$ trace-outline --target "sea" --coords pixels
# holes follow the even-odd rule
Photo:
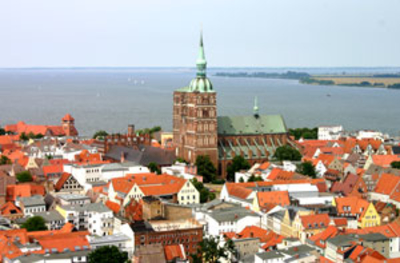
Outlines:
[[[69,113],[73,116],[80,135],[91,136],[98,130],[105,130],[110,133],[126,133],[128,124],[134,124],[136,128],[160,126],[166,131],[170,131],[172,127],[172,98],[174,90],[188,85],[195,76],[195,68],[26,68],[24,69],[0,69],[0,126],[21,121],[32,124],[58,125],[65,114]],[[324,125],[343,125],[345,129],[351,131],[363,129],[379,130],[397,137],[400,133],[400,90],[336,86],[304,85],[295,80],[219,77],[213,76],[217,72],[284,72],[289,70],[314,74],[359,74],[400,72],[400,68],[282,68],[275,69],[250,68],[212,68],[207,72],[217,94],[218,116],[251,115],[255,96],[258,97],[260,114],[278,114],[282,115],[288,128],[313,127]]]

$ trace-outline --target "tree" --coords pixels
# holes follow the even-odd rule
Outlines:
[[[161,171],[157,163],[153,162],[151,162],[148,164],[148,168],[152,173],[161,174]]]
[[[174,163],[178,162],[181,163],[189,164],[189,162],[180,157],[176,158],[176,159]]]
[[[307,128],[298,128],[294,129],[289,129],[289,133],[290,135],[295,137],[296,140],[299,140],[300,138],[309,139],[318,139],[318,128],[311,128],[313,129]]]
[[[11,160],[6,156],[2,155],[0,158],[0,165],[11,164]]]
[[[234,181],[235,173],[241,170],[246,170],[250,168],[250,165],[248,161],[241,156],[235,156],[232,161],[232,164],[228,166],[227,171],[227,179],[233,181]]]
[[[44,137],[44,135],[40,133],[39,133],[35,135],[34,138],[35,139],[40,139]]]
[[[93,139],[105,140],[104,139],[105,137],[109,135],[106,131],[102,130],[100,130],[94,133],[96,134],[93,135]]]
[[[6,133],[5,129],[4,129],[0,127],[0,135],[5,135]]]
[[[274,157],[278,159],[280,161],[286,160],[291,161],[297,161],[301,160],[302,157],[300,152],[298,150],[291,147],[287,145],[283,145],[285,146],[278,147],[274,155]]]
[[[395,161],[391,163],[391,167],[395,169],[400,169],[400,161]]]
[[[221,258],[222,259],[228,260],[230,255],[235,255],[236,251],[233,241],[229,239],[225,242],[223,246],[220,246],[220,236],[216,237],[210,236],[211,237],[205,238],[200,242],[198,246],[197,253],[191,255],[194,263],[201,263],[205,262],[210,263],[219,263]]]
[[[21,225],[21,228],[23,228],[27,229],[28,232],[33,231],[37,231],[48,230],[45,224],[45,220],[42,217],[38,216],[34,216],[30,218],[27,221]]]
[[[29,171],[23,171],[17,174],[16,175],[17,178],[19,182],[31,182],[33,180],[32,176]]]
[[[198,191],[200,194],[200,203],[205,203],[209,201],[213,200],[216,198],[215,194],[210,192],[208,188],[205,187],[203,183],[200,182],[195,178],[191,180],[191,182]]]
[[[104,246],[96,249],[89,253],[88,258],[88,263],[121,263],[128,262],[128,253],[126,252],[122,252],[115,246]]]
[[[29,137],[24,133],[26,132],[23,132],[19,135],[21,136],[19,137],[21,141],[25,141],[29,140]]]
[[[244,181],[243,177],[240,177],[239,181],[240,183],[244,183]]]
[[[195,164],[197,167],[197,173],[202,176],[203,176],[204,182],[209,183],[207,182],[212,182],[216,177],[216,169],[214,165],[211,161],[209,156],[207,155],[200,155],[198,156],[197,156]]]
[[[316,171],[314,166],[311,162],[307,161],[308,162],[304,162],[298,165],[296,172],[300,173],[301,174],[309,176],[313,178],[316,178]]]
[[[252,182],[263,181],[262,177],[253,175],[251,175],[248,180],[248,182]]]

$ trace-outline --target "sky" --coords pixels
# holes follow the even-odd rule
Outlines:
[[[193,66],[197,55],[200,28],[203,27],[206,56],[210,67],[381,67],[400,66],[400,1],[396,0],[181,0],[14,0],[0,0],[0,68],[39,67],[186,67]]]

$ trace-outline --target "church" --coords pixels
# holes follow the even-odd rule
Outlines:
[[[197,73],[195,78],[190,82],[189,86],[175,90],[173,96],[173,142],[176,149],[176,156],[182,158],[191,163],[195,163],[197,156],[202,155],[208,155],[214,164],[222,178],[226,178],[227,167],[231,164],[234,157],[240,155],[244,157],[251,164],[268,161],[274,154],[277,147],[287,144],[292,144],[288,134],[288,130],[281,115],[260,115],[257,100],[255,99],[254,111],[253,115],[245,116],[218,116],[217,111],[217,94],[211,82],[206,73],[207,65],[205,55],[202,34],[201,36],[198,57],[196,61]]]

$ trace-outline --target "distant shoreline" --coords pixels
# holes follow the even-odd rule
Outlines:
[[[214,76],[222,77],[241,78],[250,78],[273,79],[285,79],[298,80],[299,83],[313,85],[339,86],[371,88],[392,89],[400,89],[400,74],[396,73],[364,75],[311,75],[305,72],[288,71],[284,73],[277,73],[255,72],[250,73],[246,72],[217,72]]]

